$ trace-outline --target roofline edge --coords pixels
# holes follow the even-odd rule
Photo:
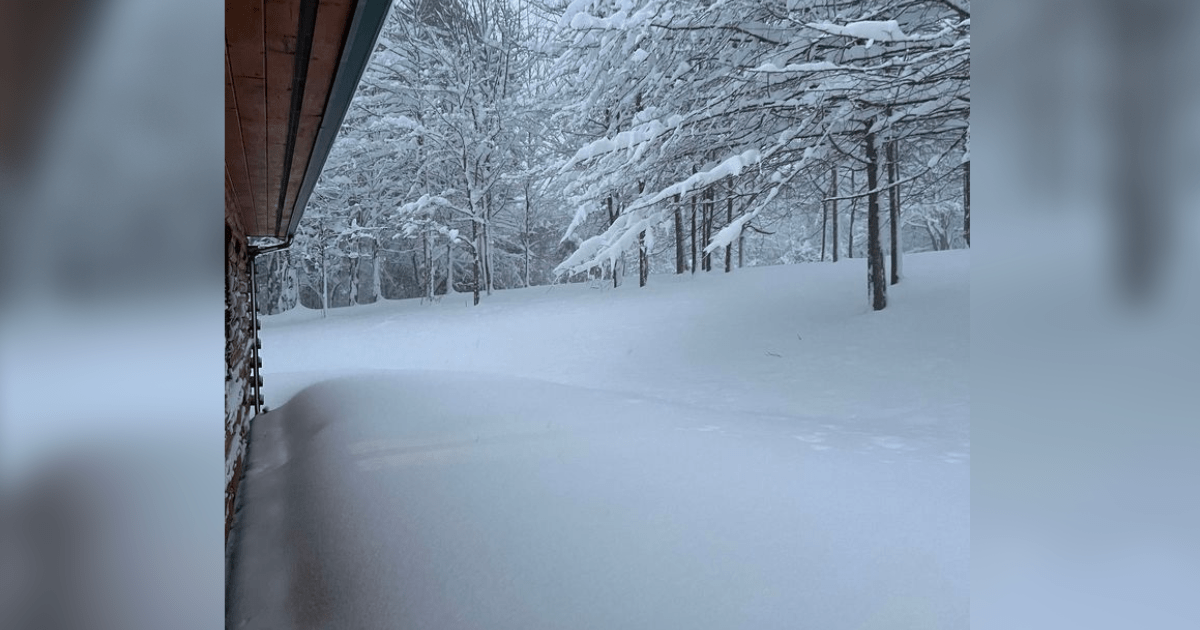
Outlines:
[[[390,10],[393,0],[359,0],[356,5],[340,60],[326,104],[325,112],[315,140],[313,150],[290,218],[285,240],[290,245],[307,206],[308,200],[323,169],[354,95]],[[364,28],[369,29],[370,37],[365,36]]]

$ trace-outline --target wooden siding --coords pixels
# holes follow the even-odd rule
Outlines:
[[[233,211],[231,190],[227,187],[226,200],[225,313],[225,399],[226,403],[225,434],[226,489],[225,498],[226,537],[232,522],[234,504],[241,475],[250,418],[253,414],[254,393],[252,378],[253,345],[256,339],[250,303],[250,261],[244,232],[239,215]]]

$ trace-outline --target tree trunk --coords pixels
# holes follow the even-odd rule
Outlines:
[[[867,162],[868,208],[868,286],[873,310],[879,311],[887,307],[887,288],[880,235],[880,207],[877,188],[878,184],[878,157],[875,144],[875,134],[870,131],[872,124],[866,123],[865,148]]]
[[[322,278],[322,318],[327,317],[328,299],[328,276],[327,261],[326,246],[322,243],[321,250]]]
[[[524,234],[524,287],[530,287],[530,257],[531,235],[531,205],[529,196],[530,184],[526,179],[525,188],[525,211]]]
[[[693,193],[691,197],[691,231],[690,235],[691,247],[690,272],[694,275],[696,271],[697,261],[697,227],[696,223],[697,215],[697,204],[696,197]]]
[[[616,222],[618,211],[614,211],[614,202],[613,198],[610,194],[606,199],[607,210],[610,226]],[[613,288],[617,288],[619,285],[619,274],[617,261],[613,260],[610,265],[613,284]]]
[[[963,183],[963,194],[964,204],[963,202],[964,213],[963,232],[967,247],[970,248],[970,161],[964,162]]]
[[[745,238],[744,233],[739,235],[738,242],[738,268],[742,268],[743,264],[744,242]]]
[[[711,271],[711,251],[706,249],[711,241],[712,225],[714,211],[713,202],[715,195],[711,185],[705,190],[705,201],[703,205],[703,233],[704,239],[702,245],[704,249],[703,258],[703,269],[707,272]]]
[[[831,185],[832,189],[831,196],[835,198],[831,202],[832,236],[832,258],[833,262],[839,261],[839,249],[840,245],[839,238],[839,227],[838,202],[836,198],[838,195],[837,165],[832,167],[832,178]]]
[[[278,311],[283,281],[282,276],[279,272],[280,251],[266,255],[267,264],[263,265],[261,260],[256,260],[254,267],[255,271],[252,279],[256,284],[256,300],[259,311],[263,314],[269,315],[274,314]]]
[[[675,197],[674,222],[676,253],[676,274],[684,274],[684,244],[682,214],[680,206],[680,197],[677,193]]]
[[[853,248],[855,236],[854,227],[858,200],[857,197],[851,200],[851,205],[849,221],[849,229],[847,249],[847,258],[854,258],[853,253]],[[850,174],[850,191],[852,195],[857,193],[855,178],[855,170],[851,167]]]
[[[447,245],[447,271],[446,290],[445,295],[449,296],[454,293],[454,277],[453,254],[453,240],[450,240]]]
[[[379,266],[380,260],[378,253],[378,241],[373,238],[372,241],[373,245],[372,250],[372,303],[382,300],[382,292]]]
[[[822,202],[822,230],[821,253],[821,262],[825,262],[827,240],[828,206],[828,202]]]
[[[426,296],[431,302],[435,294],[435,278],[433,254],[433,249],[430,232],[427,227],[425,233],[424,246],[424,250],[426,265]]]
[[[649,272],[649,263],[645,241],[646,233],[644,230],[638,235],[639,253],[639,287],[644,287],[647,283]]]
[[[732,224],[733,220],[733,185],[732,179],[728,182],[727,189],[728,194],[727,201],[727,226]],[[732,271],[732,242],[724,246],[725,262],[725,272],[728,273]]]
[[[484,265],[485,285],[487,295],[491,296],[495,285],[494,276],[494,262],[492,250],[492,243],[493,239],[491,225],[493,202],[490,192],[486,198],[485,215],[485,221],[482,227],[482,233],[484,244],[484,250],[485,256],[483,260]]]
[[[275,252],[266,257],[270,261],[264,266],[261,261],[254,263],[254,282],[258,282],[257,291],[258,310],[264,314],[276,314],[280,305],[280,297],[283,293],[283,275],[280,269],[281,252]],[[265,276],[262,281],[257,280],[259,276],[264,276],[259,271],[265,271]]]
[[[490,219],[485,219],[480,228],[480,238],[482,249],[480,260],[482,268],[483,289],[487,295],[491,295],[493,282],[491,260],[492,256],[490,246]]]
[[[359,273],[359,255],[350,259],[350,272],[348,280],[348,286],[349,292],[348,301],[350,306],[359,305],[358,297],[359,287],[358,277]],[[355,239],[355,253],[358,253],[359,248]]]
[[[638,238],[639,264],[639,287],[644,287],[647,283],[649,272],[649,263],[648,254],[646,246],[646,231],[642,230],[639,234]],[[639,197],[644,191],[645,181],[638,181],[638,191]],[[638,97],[639,109],[640,107],[640,92]]]
[[[890,247],[891,245],[890,260],[891,265],[890,274],[890,284],[898,284],[900,279],[902,260],[902,247],[900,241],[900,205],[896,140],[892,139],[887,143],[887,176],[889,187]]]
[[[288,284],[287,309],[291,309],[298,305],[299,291],[299,280],[298,271],[295,258],[291,254],[290,248],[285,258],[287,263],[288,279]]]
[[[481,267],[481,259],[482,253],[479,225],[477,221],[472,220],[472,241],[474,245],[473,250],[473,279],[472,283],[473,305],[477,305],[480,303]]]

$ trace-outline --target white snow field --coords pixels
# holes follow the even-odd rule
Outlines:
[[[943,252],[907,256],[903,283],[891,288],[889,308],[872,313],[867,304],[864,260],[748,269],[694,276],[653,275],[647,288],[570,285],[498,292],[473,309],[456,295],[432,305],[411,299],[328,312],[297,310],[264,320],[262,349],[269,412],[255,419],[231,566],[227,614],[230,628],[565,629],[703,628],[920,629],[969,628],[970,456],[969,417],[969,253]]]

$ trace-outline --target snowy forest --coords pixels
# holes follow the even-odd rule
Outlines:
[[[477,305],[495,290],[569,282],[611,286],[653,283],[655,274],[727,273],[739,267],[866,258],[865,296],[876,311],[887,307],[887,287],[903,280],[902,254],[970,246],[970,5],[961,0],[396,0],[291,247],[258,259],[258,308],[267,315],[302,306],[316,310],[410,297],[437,301],[452,292]]]

